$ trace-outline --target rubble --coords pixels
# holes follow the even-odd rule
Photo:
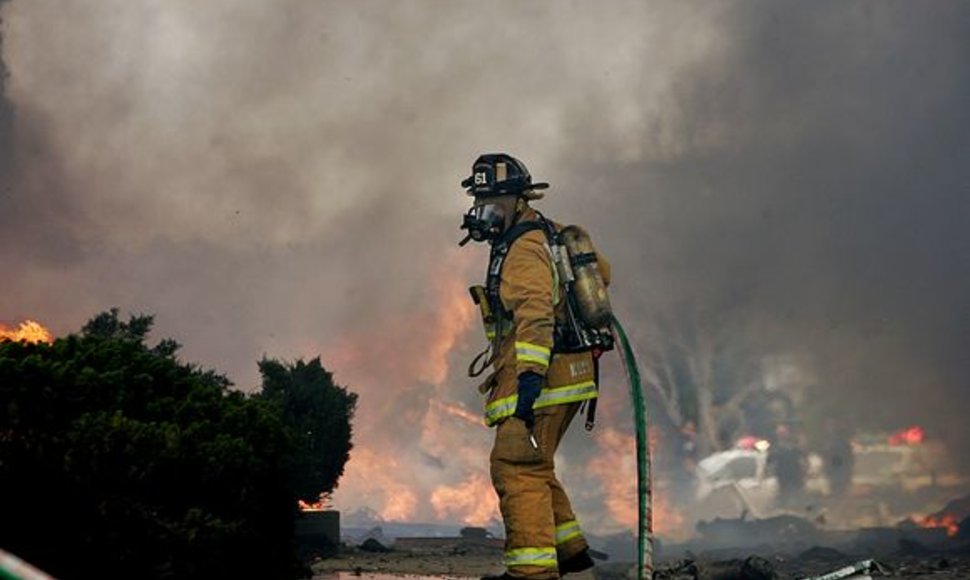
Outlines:
[[[378,541],[372,538],[369,538],[361,544],[359,548],[361,551],[373,553],[387,553],[391,552],[391,549],[385,546]]]
[[[756,545],[764,543],[774,544],[795,541],[812,544],[818,539],[819,529],[810,520],[792,515],[781,515],[762,519],[737,518],[733,519],[717,518],[709,522],[698,522],[696,528],[704,542],[720,546],[731,546]]]
[[[781,578],[772,563],[765,559],[757,556],[751,556],[743,560],[738,559],[700,564],[689,560],[678,562],[671,566],[658,569],[654,576],[654,580],[777,580]]]
[[[804,579],[805,580],[842,580],[849,579],[868,580],[871,572],[877,571],[881,574],[888,571],[884,566],[880,565],[873,560],[864,560],[828,573]]]
[[[959,530],[944,526],[929,527],[926,519],[916,515],[895,525],[831,531],[817,518],[787,514],[763,518],[721,518],[698,524],[699,538],[680,544],[657,543],[656,580],[857,580],[884,577],[947,580],[970,579],[970,517],[964,516]],[[428,576],[473,577],[501,573],[503,566],[503,541],[484,528],[457,528],[444,536],[396,537],[391,551],[371,553],[347,545],[338,556],[314,563],[314,571],[320,575],[356,570],[364,574],[414,574]],[[590,572],[574,580],[631,580],[635,574],[633,536],[627,532],[608,536],[589,538],[598,565]],[[963,498],[951,502],[930,518],[946,514],[956,517],[965,515]],[[380,528],[373,528],[366,535],[384,538]]]

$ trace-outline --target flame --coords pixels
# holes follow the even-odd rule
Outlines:
[[[460,405],[447,403],[438,399],[434,399],[430,402],[431,412],[442,412],[450,416],[460,419],[464,422],[472,425],[479,426],[485,425],[481,414],[472,412]]]
[[[453,392],[472,387],[464,381],[449,381],[451,356],[462,344],[476,317],[474,306],[467,294],[462,268],[465,258],[456,252],[429,274],[429,301],[381,321],[380,327],[362,327],[319,350],[350,386],[361,395],[356,423],[371,426],[359,434],[337,494],[337,504],[343,509],[366,507],[373,509],[387,522],[431,517],[438,512],[432,503],[431,495],[447,493],[439,490],[443,476],[454,482],[459,475],[487,470],[487,449],[475,452],[482,442],[473,439],[489,436],[479,414],[455,402]],[[457,516],[465,518],[477,518],[470,505]],[[422,467],[430,464],[445,471],[429,472]]]
[[[638,525],[638,502],[636,492],[636,453],[635,438],[611,428],[606,428],[597,435],[596,442],[601,452],[587,464],[587,471],[599,479],[605,492],[604,504],[611,518],[623,527],[635,530]],[[668,495],[654,484],[650,517],[653,523],[653,529],[656,534],[672,538],[683,539],[688,535],[684,527],[687,519],[669,503]],[[660,433],[659,429],[650,429],[648,436],[649,445],[652,453],[659,447]]]
[[[473,385],[453,367],[455,352],[466,354],[466,339],[482,340],[471,334],[478,315],[465,287],[464,258],[445,259],[437,269],[429,273],[429,300],[381,321],[380,326],[360,327],[316,349],[352,389],[361,394],[356,425],[367,426],[355,432],[355,446],[335,498],[335,504],[345,510],[368,507],[386,521],[418,520],[459,521],[467,525],[486,525],[499,517],[498,503],[488,475],[488,456],[493,433],[482,426],[481,412],[471,402]],[[603,521],[610,527],[637,528],[636,467],[634,438],[612,429],[601,429],[595,435],[601,452],[585,467],[602,489]],[[652,505],[655,530],[670,538],[684,535],[685,518],[672,507],[660,481]],[[604,416],[624,411],[620,397],[612,397],[601,409]],[[651,448],[656,448],[659,431],[651,430]]]
[[[913,426],[908,428],[900,430],[889,437],[888,442],[890,446],[897,446],[908,445],[910,446],[922,444],[925,438],[925,433],[922,427],[918,426]]]
[[[40,324],[32,320],[27,320],[20,323],[18,327],[14,329],[0,323],[0,341],[7,340],[16,342],[23,341],[30,343],[39,343],[43,342],[49,344],[53,342],[53,336],[47,329]]]
[[[457,274],[454,265],[446,263],[429,284],[434,293],[433,299],[424,308],[382,321],[379,328],[362,328],[321,349],[329,363],[354,379],[352,383],[368,385],[379,391],[385,391],[388,385],[403,388],[412,388],[421,382],[438,387],[444,386],[450,371],[449,356],[471,327],[476,315],[472,301],[468,296],[462,278]]]
[[[948,537],[953,537],[957,535],[960,530],[959,522],[957,521],[957,517],[952,514],[945,513],[928,516],[918,521],[919,525],[926,528],[945,528],[947,532]]]
[[[483,428],[483,421],[480,413],[473,413],[463,406],[433,399],[423,420],[420,447],[426,453],[434,457],[444,458],[449,468],[463,474],[463,481],[455,486],[439,485],[429,494],[429,502],[437,520],[458,520],[467,525],[482,526],[499,517],[497,497],[492,487],[487,473],[488,457],[488,441],[493,434]]]
[[[383,453],[366,446],[355,446],[340,484],[342,489],[352,491],[371,505],[382,504],[377,511],[383,521],[405,521],[414,517],[417,511],[418,499],[417,495],[405,482],[413,473],[413,469],[405,467],[395,454]]]
[[[493,520],[500,519],[498,499],[489,480],[484,474],[479,472],[471,475],[463,482],[455,486],[440,486],[432,492],[430,500],[438,519],[444,520],[452,516],[458,516],[464,524],[472,526],[485,526]]]
[[[605,493],[605,506],[612,519],[626,528],[636,528],[638,520],[636,486],[635,442],[633,438],[612,428],[605,428],[597,435],[596,443],[601,452],[587,463],[587,472],[601,480]]]
[[[331,497],[327,494],[321,493],[317,502],[309,503],[302,500],[298,500],[298,506],[300,511],[307,512],[318,512],[327,510],[332,508]]]
[[[430,342],[427,347],[428,365],[423,371],[421,378],[435,385],[442,385],[448,376],[448,355],[458,342],[459,338],[470,328],[475,316],[473,302],[468,297],[463,282],[456,278],[448,278],[439,287],[440,314],[435,322],[435,329]]]

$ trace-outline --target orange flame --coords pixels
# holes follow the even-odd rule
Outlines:
[[[953,537],[957,535],[960,530],[959,522],[953,514],[946,513],[929,516],[918,522],[922,527],[929,528],[945,528],[947,532],[948,537]]]
[[[361,329],[321,349],[330,363],[357,384],[368,383],[376,390],[385,391],[388,384],[409,389],[422,382],[441,388],[449,375],[449,356],[471,326],[476,314],[461,278],[452,274],[444,266],[440,276],[434,277],[435,302],[412,314],[385,320],[379,329]]]
[[[597,435],[596,442],[601,452],[588,462],[587,471],[601,480],[605,491],[605,505],[611,517],[622,526],[635,529],[638,520],[635,479],[636,478],[635,449],[634,439],[614,429],[605,428]]]
[[[332,508],[332,499],[330,494],[326,493],[321,493],[316,502],[306,502],[302,499],[298,500],[298,506],[300,511],[309,512],[313,512],[324,511]]]
[[[465,463],[479,457],[472,452],[472,442],[463,440],[485,432],[481,415],[455,402],[452,391],[469,386],[449,383],[451,356],[461,345],[476,316],[473,303],[467,295],[457,253],[454,260],[445,259],[431,276],[432,300],[414,310],[402,310],[401,315],[384,320],[379,328],[363,328],[321,349],[334,366],[362,397],[357,416],[358,423],[374,426],[360,433],[336,495],[336,504],[345,509],[356,506],[373,508],[386,522],[430,517],[436,512],[430,498],[441,482],[419,469],[428,459],[447,458],[448,468],[459,474],[474,472],[476,467]],[[417,430],[416,439],[402,439],[386,433],[382,427],[396,425],[398,434],[403,422]],[[452,516],[477,518],[476,514],[463,512]]]
[[[448,364],[448,355],[459,339],[471,325],[475,316],[474,306],[467,294],[462,281],[456,278],[449,278],[440,287],[439,300],[441,304],[441,314],[436,321],[436,327],[428,348],[429,368],[423,369],[422,378],[435,385],[441,385],[447,378],[449,369]]]
[[[7,340],[16,342],[23,341],[30,343],[39,343],[43,342],[49,344],[53,342],[53,336],[47,329],[40,324],[32,320],[27,320],[20,323],[16,329],[0,324],[0,341]]]
[[[300,511],[307,512],[315,512],[324,511],[332,508],[331,497],[327,494],[321,494],[316,502],[309,503],[302,500],[298,500],[298,506]]]
[[[345,474],[341,480],[340,485],[342,490],[352,490],[370,505],[382,505],[378,512],[383,521],[405,521],[415,517],[418,503],[417,495],[406,482],[413,470],[405,467],[394,454],[380,453],[368,447],[355,446]]]
[[[636,529],[639,517],[636,490],[636,463],[635,438],[611,428],[606,428],[597,435],[596,442],[601,452],[588,463],[587,471],[600,480],[605,491],[604,503],[610,516],[619,524],[630,529]],[[662,493],[655,487],[655,492],[652,496],[651,515],[654,533],[671,538],[683,539],[688,535],[684,528],[686,518],[670,504],[666,493]],[[649,433],[649,443],[651,450],[656,449],[660,434],[658,430],[652,428]]]
[[[437,518],[444,520],[450,516],[458,516],[464,524],[472,526],[485,526],[493,520],[500,518],[499,513],[498,499],[488,478],[482,473],[475,473],[463,482],[455,486],[440,486],[432,492],[430,500]]]
[[[484,421],[483,416],[479,413],[474,413],[462,406],[455,404],[451,404],[437,399],[431,400],[431,410],[437,412],[442,412],[450,416],[458,418],[465,422],[475,426],[480,426],[484,425]]]

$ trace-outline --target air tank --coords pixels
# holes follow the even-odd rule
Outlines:
[[[560,233],[562,243],[566,248],[573,273],[574,281],[573,285],[575,301],[579,317],[590,327],[600,330],[608,328],[612,321],[612,311],[604,280],[599,268],[596,253],[591,241],[585,230],[574,224],[562,229]]]

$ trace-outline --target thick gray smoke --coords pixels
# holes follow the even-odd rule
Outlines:
[[[485,253],[454,248],[467,200],[457,187],[477,153],[503,149],[523,158],[535,176],[554,185],[541,208],[559,221],[584,223],[615,266],[614,303],[644,350],[656,339],[657,316],[685,312],[704,331],[768,357],[794,356],[816,380],[807,396],[871,429],[922,423],[968,458],[970,385],[970,107],[970,6],[964,3],[848,2],[490,2],[166,2],[15,0],[3,5],[3,60],[10,72],[0,104],[0,263],[3,275],[0,322],[34,318],[63,334],[109,306],[157,314],[158,334],[185,342],[184,357],[226,372],[245,390],[257,386],[256,359],[320,355],[341,381],[362,394],[357,436],[362,448],[396,452],[403,481],[427,494],[443,481],[458,490],[485,457],[461,460],[432,440],[428,398],[478,411],[477,396],[463,375],[463,364],[481,343],[476,327],[452,314],[452,300],[481,275]],[[427,498],[419,496],[389,516],[435,517]],[[490,433],[464,426],[462,445],[485,451]],[[361,492],[349,505],[389,501]],[[584,490],[580,499],[594,510],[601,497]],[[581,465],[569,479],[582,484]]]
[[[750,344],[766,354],[798,354],[809,360],[817,382],[806,396],[829,400],[827,410],[865,429],[920,422],[966,451],[970,437],[963,411],[970,400],[970,242],[970,109],[963,105],[970,94],[970,13],[962,3],[940,3],[917,13],[903,3],[823,3],[746,3],[726,11],[721,25],[728,34],[719,50],[687,68],[670,94],[671,111],[632,142],[643,152],[632,162],[616,161],[622,152],[596,146],[607,139],[589,118],[576,121],[575,136],[592,137],[593,159],[584,160],[581,140],[566,149],[576,170],[562,177],[576,197],[597,196],[589,222],[602,232],[640,232],[615,247],[620,262],[637,273],[639,296],[624,297],[626,306],[646,313],[686,307],[702,314],[709,332],[731,333],[731,340]],[[657,149],[654,140],[668,132],[677,135],[683,147],[674,153]]]

